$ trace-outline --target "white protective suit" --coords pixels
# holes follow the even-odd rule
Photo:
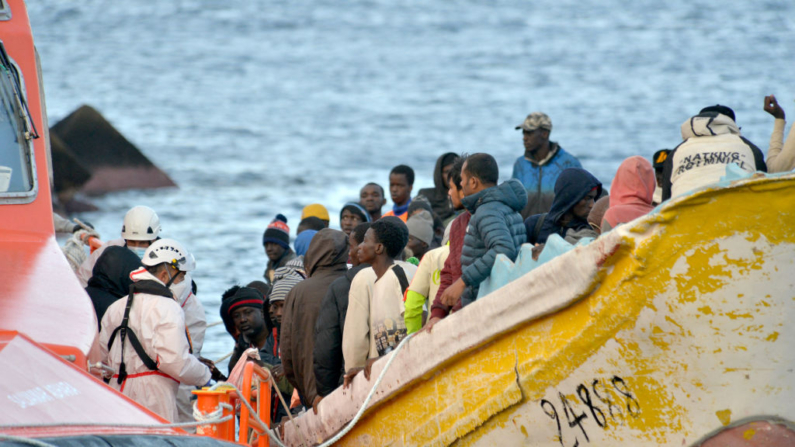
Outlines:
[[[172,285],[171,289],[174,294],[184,313],[185,321],[191,341],[194,356],[199,356],[202,348],[207,326],[205,312],[203,306],[196,295],[192,294],[192,279],[189,273],[185,273],[185,280],[176,285]],[[177,397],[177,405],[179,414],[179,418],[178,422],[193,422],[193,396],[191,392],[195,387],[190,385],[180,384]]]
[[[206,385],[211,379],[210,369],[189,353],[189,346],[185,331],[185,320],[179,303],[172,298],[144,293],[136,293],[130,313],[128,326],[137,336],[145,351],[158,365],[158,371],[149,370],[135,351],[127,336],[124,348],[125,360],[128,376],[122,384],[117,384],[117,374],[110,379],[110,386],[169,421],[178,421],[176,398],[179,384],[198,386]],[[118,372],[121,361],[121,342],[118,333],[109,351],[107,345],[112,333],[122,322],[127,301],[126,296],[110,306],[103,317],[99,343],[103,362]],[[129,274],[134,281],[151,280],[163,283],[143,268]]]
[[[89,255],[86,259],[79,267],[76,273],[82,287],[85,288],[89,280],[93,275],[93,268],[100,256],[108,246],[124,246],[126,242],[123,238],[111,240],[102,245]]]

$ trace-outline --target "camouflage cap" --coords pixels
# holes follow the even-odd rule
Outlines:
[[[517,126],[516,127],[516,131],[520,129],[528,131],[534,131],[540,128],[545,129],[551,132],[552,128],[552,124],[550,118],[545,113],[539,112],[533,112],[527,116],[523,123]]]

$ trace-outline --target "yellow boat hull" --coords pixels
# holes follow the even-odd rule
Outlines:
[[[790,344],[795,331],[795,271],[795,175],[749,179],[697,192],[669,203],[649,216],[619,227],[585,246],[577,247],[487,295],[435,327],[432,334],[419,333],[397,356],[364,417],[337,445],[408,446],[540,445],[545,446],[603,445],[618,446],[696,445],[723,429],[756,420],[795,422],[795,393],[792,388],[795,356]],[[290,445],[313,445],[339,431],[359,407],[372,384],[359,375],[350,390],[338,390],[320,403],[318,415],[308,414],[285,426]],[[372,370],[377,377],[386,362],[382,358]],[[752,440],[756,433],[749,429],[745,439]]]

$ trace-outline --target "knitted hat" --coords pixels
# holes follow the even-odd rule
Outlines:
[[[302,281],[305,278],[295,270],[289,267],[281,267],[275,271],[275,280],[269,301],[271,303],[278,301],[284,301],[289,293],[295,285]]]
[[[353,214],[357,215],[360,219],[361,222],[371,222],[371,217],[369,213],[360,204],[353,202],[347,202],[342,208],[340,212],[340,220],[342,220],[342,215],[345,210],[347,210]]]
[[[301,219],[303,220],[308,217],[316,217],[327,222],[330,220],[328,210],[323,205],[319,204],[311,204],[303,207]]]
[[[278,244],[284,248],[289,250],[289,234],[290,230],[287,224],[287,219],[283,214],[278,214],[275,218],[268,226],[263,236],[263,247],[266,243],[270,242]]]
[[[423,210],[409,218],[406,224],[409,231],[409,235],[425,243],[430,246],[434,237],[433,222],[431,215],[427,211]]]
[[[234,324],[232,320],[232,312],[237,309],[243,307],[251,307],[263,310],[265,302],[262,294],[256,289],[248,287],[240,287],[234,295],[224,300],[221,305],[220,312],[223,321],[227,329],[234,328]]]

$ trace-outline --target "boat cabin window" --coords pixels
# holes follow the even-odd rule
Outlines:
[[[0,100],[0,199],[5,199],[1,203],[13,203],[7,199],[18,197],[24,198],[34,194],[35,178],[33,174],[31,134],[28,121],[29,115],[24,104],[24,98],[21,98],[22,86],[17,69],[2,48],[0,52]]]

